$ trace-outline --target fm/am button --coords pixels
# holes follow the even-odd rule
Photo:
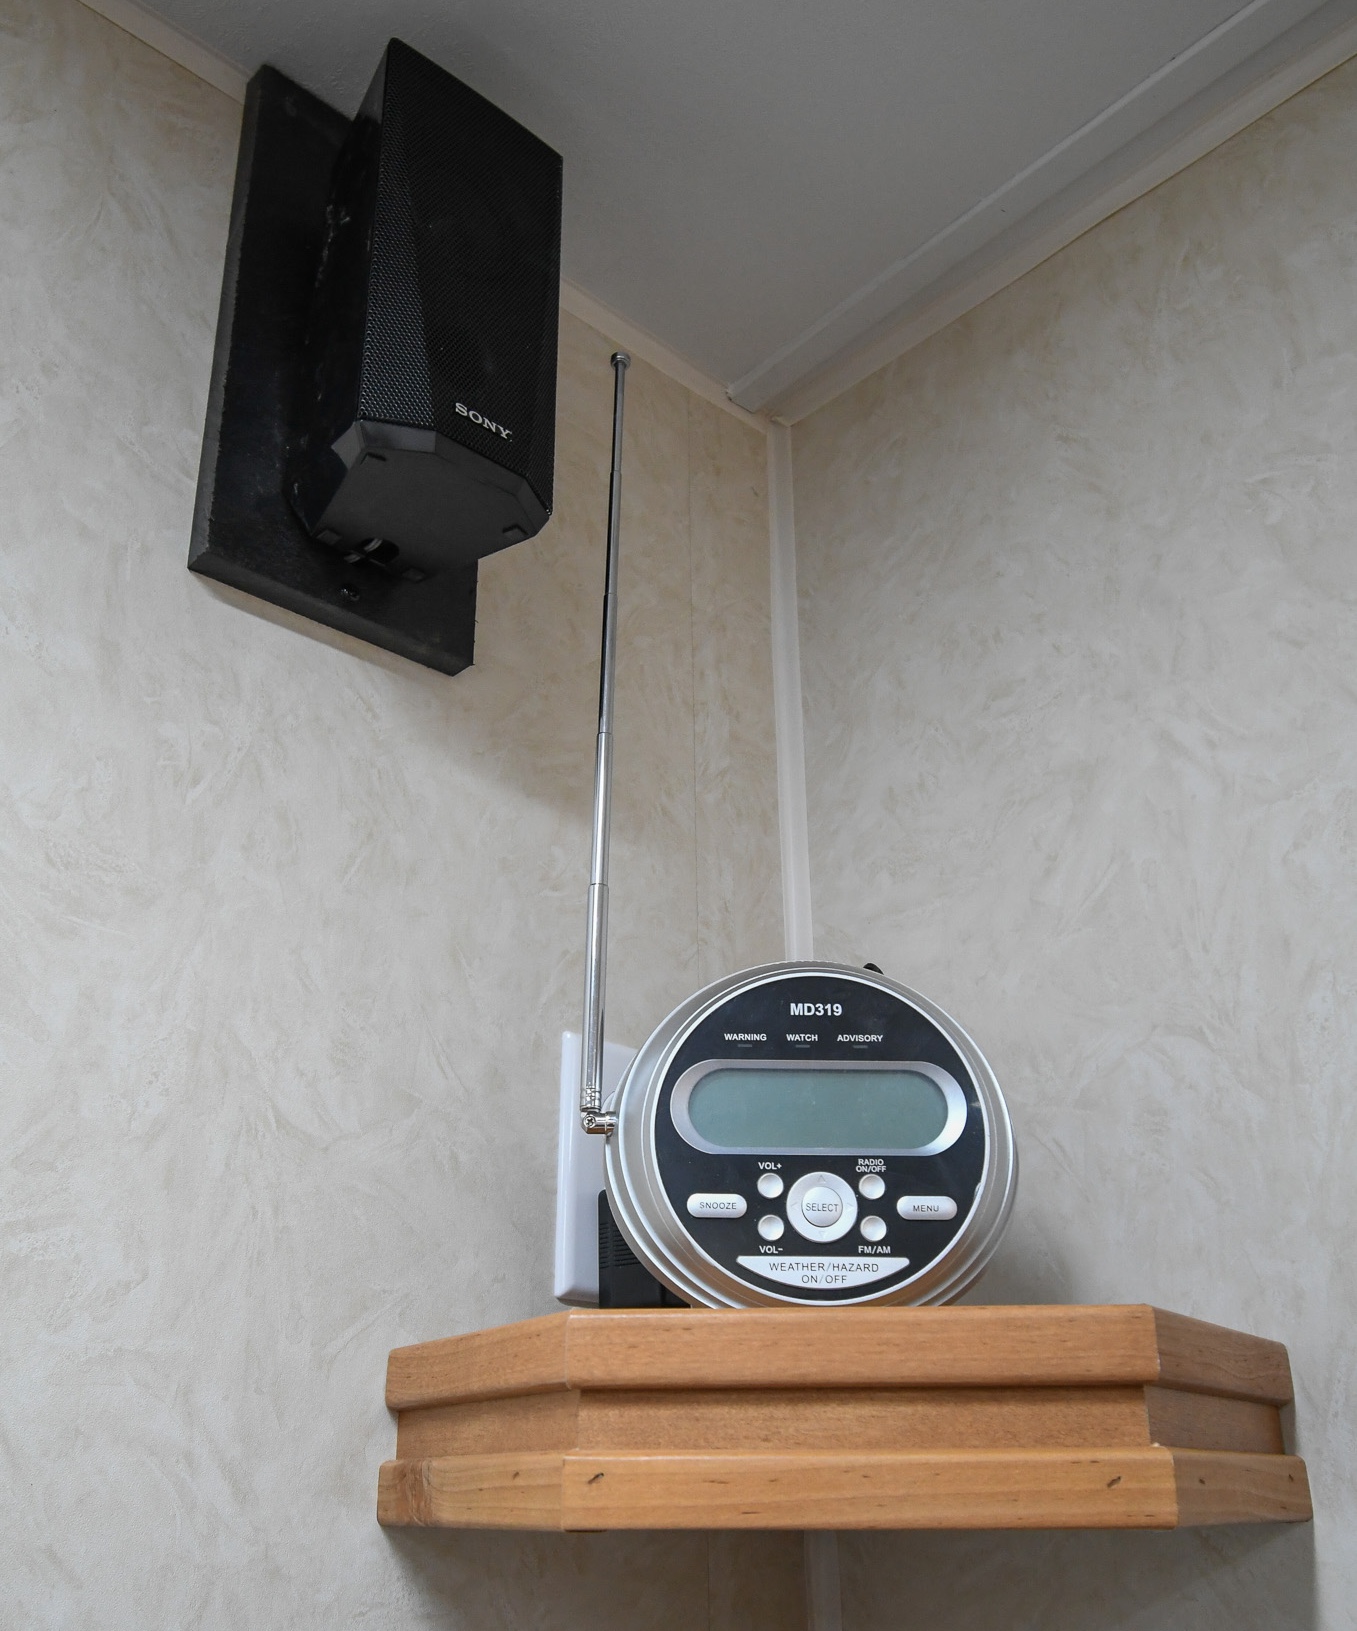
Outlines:
[[[725,1193],[694,1193],[689,1195],[686,1205],[689,1216],[711,1218],[717,1217],[739,1218],[745,1215],[748,1207],[745,1198],[739,1194]]]

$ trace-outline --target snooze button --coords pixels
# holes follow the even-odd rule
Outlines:
[[[739,1194],[721,1193],[692,1193],[687,1200],[687,1212],[694,1217],[723,1217],[738,1218],[743,1216],[748,1208],[745,1198]]]

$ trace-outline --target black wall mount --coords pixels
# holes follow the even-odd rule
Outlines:
[[[456,674],[473,662],[477,569],[475,561],[446,565],[430,577],[414,582],[382,570],[378,562],[350,561],[310,539],[284,494],[285,468],[298,434],[299,377],[335,162],[351,125],[344,116],[272,68],[264,67],[251,79],[245,107],[189,557],[189,569],[447,674]]]

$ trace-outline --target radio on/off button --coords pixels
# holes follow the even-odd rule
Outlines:
[[[758,1178],[757,1187],[760,1195],[770,1199],[777,1198],[782,1194],[784,1187],[784,1182],[781,1176],[774,1172],[765,1172]]]
[[[868,1173],[859,1178],[858,1184],[859,1193],[868,1200],[877,1200],[885,1193],[885,1179],[878,1173]]]

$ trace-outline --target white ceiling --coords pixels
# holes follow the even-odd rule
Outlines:
[[[389,34],[399,35],[498,103],[565,155],[564,276],[722,382],[746,408],[775,408],[808,379],[1064,218],[1216,112],[1355,22],[1355,0],[1037,0],[421,0],[149,0],[155,12],[248,70],[270,62],[347,112],[355,109]]]

